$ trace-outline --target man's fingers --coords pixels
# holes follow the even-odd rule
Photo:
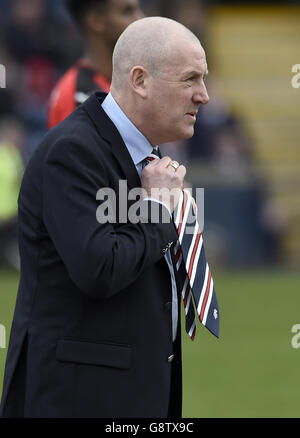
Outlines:
[[[173,160],[168,156],[165,156],[159,160],[159,166],[163,168],[164,168],[168,167],[169,163]]]
[[[166,156],[160,159],[159,157],[156,159],[154,159],[148,163],[146,167],[148,167],[149,165],[150,169],[152,167],[158,166],[163,168],[167,167],[167,165],[170,161],[171,163],[171,158]]]
[[[172,160],[168,163],[167,168],[167,169],[172,171],[175,172],[179,167],[180,166],[178,162],[174,160]]]
[[[184,165],[180,165],[176,171],[176,175],[181,179],[183,179],[185,177],[186,173],[186,169]]]

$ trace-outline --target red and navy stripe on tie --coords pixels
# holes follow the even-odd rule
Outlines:
[[[175,258],[185,266],[186,275],[189,281],[189,287],[184,291],[184,295],[192,293],[200,322],[216,336],[219,337],[219,310],[211,273],[206,260],[202,234],[199,227],[193,207],[191,194],[186,190],[184,190],[178,204],[176,213],[174,216],[174,222],[178,233],[179,239],[175,248]],[[184,306],[188,300],[184,299]]]
[[[173,215],[174,222],[178,235],[178,240],[173,248],[175,259],[175,269],[177,281],[181,290],[186,319],[185,329],[193,341],[196,331],[196,319],[193,303],[193,299],[200,322],[216,336],[219,337],[219,309],[211,273],[206,260],[202,236],[193,207],[192,197],[188,190],[183,190],[180,197],[176,210]],[[147,157],[148,163],[159,157],[154,153]]]

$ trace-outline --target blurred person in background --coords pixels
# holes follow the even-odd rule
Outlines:
[[[0,118],[0,249],[0,263],[7,263],[15,269],[19,270],[19,257],[17,239],[17,201],[24,167],[21,153],[26,137],[24,126],[19,122],[17,118],[12,115],[5,115]]]
[[[188,153],[187,161],[193,162],[199,169],[196,184],[207,187],[207,226],[211,220],[212,229],[223,230],[216,235],[214,252],[216,256],[220,248],[220,257],[217,257],[219,262],[227,263],[255,265],[262,262],[267,265],[276,264],[282,260],[282,237],[286,224],[285,216],[281,208],[270,198],[269,189],[266,178],[258,172],[258,164],[255,154],[255,145],[243,119],[237,115],[237,111],[225,100],[218,88],[217,80],[211,75],[206,79],[210,92],[210,101],[208,105],[199,109],[194,136],[188,142]],[[227,239],[227,252],[222,247],[220,234]],[[209,210],[212,205],[219,205],[219,209],[214,209],[214,213],[210,217]],[[239,234],[239,239],[234,238]],[[246,246],[248,251],[243,251]]]
[[[206,83],[210,90],[210,101],[206,108],[200,108],[195,126],[195,133],[193,138],[189,140],[188,145],[189,155],[189,159],[194,160],[203,160],[208,164],[215,165],[215,160],[218,156],[218,138],[221,133],[230,132],[234,135],[233,130],[236,132],[242,132],[242,129],[240,120],[234,113],[231,106],[223,96],[218,87],[217,81],[211,74],[206,79]],[[243,141],[244,143],[248,142],[246,132],[243,132]],[[247,147],[247,155],[249,156],[250,152],[249,147]]]
[[[91,93],[98,90],[100,91],[109,92],[112,72],[112,55],[113,49],[118,38],[125,28],[132,22],[143,17],[143,15],[138,0],[65,0],[66,7],[78,26],[86,42],[86,54],[61,77],[54,89],[51,95],[48,111],[48,129],[52,128],[63,120],[80,104],[84,102]]]
[[[199,39],[204,40],[206,39],[207,31],[207,27],[209,26],[208,7],[208,2],[203,0],[160,0],[156,2],[159,12],[176,20],[180,22],[192,31]],[[149,0],[149,3],[152,3],[152,0]]]
[[[0,52],[5,54],[1,61],[6,66],[7,74],[7,87],[12,93],[14,97],[14,110],[26,125],[29,137],[28,157],[46,131],[46,121],[47,107],[51,91],[58,76],[58,72],[64,71],[79,57],[78,44],[81,39],[74,32],[70,33],[71,26],[66,19],[62,17],[58,18],[53,12],[49,0],[13,0],[6,2],[5,15],[1,29],[2,36]],[[72,40],[70,45],[71,35]]]

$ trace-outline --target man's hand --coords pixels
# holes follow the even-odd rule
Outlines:
[[[148,196],[165,203],[169,208],[173,212],[179,200],[180,194],[183,188],[184,178],[186,173],[186,169],[183,165],[179,165],[176,161],[172,161],[170,157],[166,156],[161,159],[156,159],[152,161],[143,169],[141,182],[142,186],[146,191]]]

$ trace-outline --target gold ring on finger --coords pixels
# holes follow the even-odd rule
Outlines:
[[[174,168],[175,172],[178,168],[179,166],[179,163],[176,161],[172,161],[168,164],[168,168],[170,166]]]

